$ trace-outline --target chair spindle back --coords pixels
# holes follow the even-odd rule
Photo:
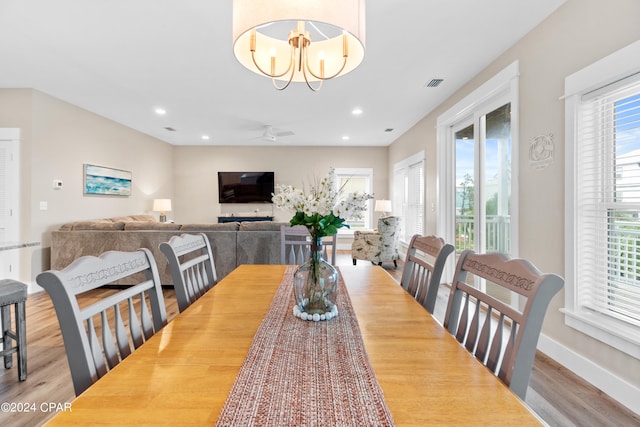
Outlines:
[[[50,270],[39,274],[35,281],[47,291],[53,302],[62,332],[76,395],[82,392],[135,350],[166,324],[167,318],[161,286],[155,261],[149,249],[140,249],[133,252],[108,251],[98,257],[90,256],[80,257],[61,271]],[[88,304],[83,298],[81,308],[78,296],[97,288],[117,282],[119,287],[123,281],[134,283],[97,301],[92,298]]]
[[[476,254],[471,251],[464,251],[459,258],[443,325],[470,352],[493,372],[519,396],[524,400],[535,355],[536,348],[541,328],[547,308],[554,295],[560,291],[564,284],[564,279],[554,274],[543,274],[531,263],[522,259],[512,259],[502,254]],[[488,286],[517,293],[524,309],[515,308],[497,297],[477,288],[477,284],[482,279],[486,280]]]

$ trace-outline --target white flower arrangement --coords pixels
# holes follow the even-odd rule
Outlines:
[[[338,229],[344,227],[350,227],[344,222],[349,219],[361,219],[367,208],[367,201],[373,198],[372,194],[355,192],[347,194],[345,198],[338,201],[343,189],[336,189],[335,182],[335,169],[331,167],[328,176],[311,186],[310,192],[306,194],[302,189],[289,185],[276,185],[276,191],[271,198],[276,207],[296,212],[290,222],[291,226],[300,225],[306,226],[313,237],[322,237],[336,234]]]

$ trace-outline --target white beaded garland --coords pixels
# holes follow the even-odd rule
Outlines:
[[[305,312],[300,309],[299,305],[295,305],[293,308],[293,315],[303,320],[318,322],[319,321],[330,320],[338,315],[338,310],[335,304],[330,311],[321,314],[319,313],[310,314]]]

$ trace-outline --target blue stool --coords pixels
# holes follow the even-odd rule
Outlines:
[[[3,348],[0,352],[0,356],[4,356],[4,362],[5,368],[11,368],[13,365],[13,353],[17,353],[18,365],[18,375],[20,381],[24,381],[27,376],[26,343],[26,311],[25,304],[27,297],[27,285],[17,281],[9,279],[0,280],[0,313],[2,324],[2,335],[0,338]],[[15,318],[15,331],[11,331],[11,305],[15,306],[14,310]]]

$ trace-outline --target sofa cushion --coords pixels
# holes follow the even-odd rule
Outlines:
[[[261,221],[247,221],[242,223],[241,221],[239,229],[241,231],[279,231],[282,225],[289,225],[289,222],[283,222]]]
[[[227,223],[216,223],[194,224],[184,224],[179,230],[187,232],[202,231],[238,231],[240,224],[237,222],[229,222]]]
[[[77,229],[87,229],[86,227],[90,227],[89,229],[94,229],[93,224],[99,224],[97,223],[106,224],[112,224],[112,221],[102,219],[102,220],[78,221],[76,221],[64,224],[58,229],[61,231],[72,231],[76,225],[80,228]]]
[[[128,217],[135,221],[146,221],[144,222],[152,221],[156,221],[156,218],[152,215],[146,214],[142,214],[140,215],[132,215]]]
[[[163,223],[152,221],[145,221],[141,222],[135,221],[125,223],[124,231],[139,230],[180,230],[181,225],[173,223]]]
[[[115,222],[123,222],[127,223],[134,222],[154,222],[155,220],[154,216],[152,215],[129,215],[131,216],[126,216],[110,218],[106,219]]]
[[[96,221],[78,221],[73,224],[71,229],[74,231],[81,230],[124,230],[125,224],[124,222],[110,222],[98,220]]]
[[[70,223],[66,223],[60,226],[58,230],[61,231],[69,231],[73,230],[73,225],[76,223],[72,222]]]

